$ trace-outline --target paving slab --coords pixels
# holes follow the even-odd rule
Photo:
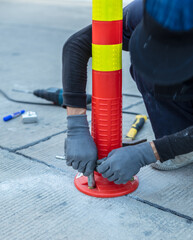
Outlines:
[[[8,149],[14,151],[18,149],[27,147],[27,146],[35,144],[40,141],[44,141],[48,139],[53,136],[66,131],[67,127],[67,120],[66,118],[67,114],[66,110],[60,107],[56,106],[46,106],[32,105],[13,103],[9,102],[0,95],[0,102],[1,100],[0,109],[0,114],[1,118],[0,131],[1,132],[0,137],[1,141],[0,142],[0,147]],[[24,109],[27,111],[33,111],[37,113],[38,119],[38,123],[23,124],[21,116],[6,122],[2,121],[2,117],[21,110]],[[88,121],[92,120],[91,119],[91,113],[92,112],[88,111]]]
[[[35,159],[41,162],[41,163],[49,166],[63,171],[66,173],[72,178],[76,175],[77,171],[74,170],[66,165],[65,160],[57,159],[56,156],[64,156],[64,140],[66,137],[66,133],[64,133],[53,137],[46,141],[40,143],[28,148],[17,151],[17,153],[18,153],[30,158]]]
[[[70,35],[82,27],[88,24],[91,15],[90,6],[87,5],[80,8],[80,2],[77,8],[69,4],[65,5],[43,4],[33,4],[32,2],[0,1],[0,55],[0,75],[1,80],[0,89],[4,90],[9,96],[17,100],[24,101],[30,101],[44,103],[47,102],[30,94],[14,92],[11,89],[31,90],[52,87],[62,87],[62,80],[61,76],[62,66],[62,48],[64,43]],[[6,123],[2,122],[0,125],[1,139],[0,147],[13,150],[17,149],[49,137],[58,133],[66,130],[66,112],[58,107],[40,106],[34,105],[18,104],[7,100],[0,94],[0,118],[4,116],[23,109],[27,111],[33,111],[37,112],[39,120],[38,124],[32,124],[24,125],[19,118]]]
[[[138,175],[140,180],[140,184],[138,189],[130,195],[150,202],[175,211],[193,218],[193,206],[192,202],[193,196],[193,178],[192,174],[193,168],[193,164],[174,171],[159,171],[152,168],[150,166],[142,168]]]
[[[31,106],[23,104],[13,104],[4,99],[0,95],[0,102],[1,100],[0,109],[0,114],[1,118],[0,131],[1,132],[0,136],[1,140],[0,145],[3,148],[7,148],[11,150],[14,150],[25,146],[49,137],[58,133],[66,130],[66,112],[62,108],[53,106]],[[5,122],[2,119],[2,117],[18,111],[24,109],[27,111],[35,111],[38,116],[38,123],[24,124],[22,121],[21,117]]]
[[[1,238],[5,240],[35,239],[40,240],[48,239],[61,240],[65,239],[70,240],[74,239],[95,240],[103,239],[108,240],[112,239],[121,240],[161,239],[178,240],[184,239],[191,240],[193,232],[193,225],[181,218],[139,202],[133,199],[127,197],[123,197],[108,199],[100,199],[87,196],[77,191],[73,185],[73,179],[62,172],[39,163],[25,158],[16,154],[0,150],[0,202],[1,206],[0,211],[0,215],[1,221],[0,226]]]
[[[17,100],[47,103],[47,102],[30,94],[21,93],[12,91],[13,89],[30,90],[52,87],[62,87],[61,68],[62,48],[64,43],[70,35],[87,25],[91,23],[91,4],[87,2],[83,6],[81,1],[72,6],[68,1],[61,4],[61,1],[56,2],[54,5],[52,1],[42,1],[34,3],[31,1],[0,1],[0,43],[0,69],[1,83],[0,88],[11,97]],[[66,130],[66,112],[57,107],[18,104],[7,100],[0,94],[1,105],[0,108],[0,118],[4,116],[23,109],[37,112],[39,119],[38,124],[23,125],[19,118],[6,123],[2,122],[0,128],[2,140],[0,144],[1,147],[14,150],[44,139],[48,138],[53,135]],[[129,57],[129,53],[123,52],[123,92],[130,93],[138,92],[136,86],[129,73],[129,68],[130,62]],[[88,65],[88,77],[87,92],[92,93],[91,59]],[[131,102],[127,102],[129,98],[123,97],[123,108],[140,103],[140,100],[133,98]]]

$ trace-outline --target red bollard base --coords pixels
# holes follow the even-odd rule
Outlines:
[[[134,180],[130,181],[127,182],[129,183],[117,185],[113,182],[110,182],[106,179],[102,177],[102,175],[96,172],[94,173],[95,177],[96,187],[93,189],[89,189],[88,186],[88,178],[84,176],[82,176],[76,175],[74,182],[75,185],[78,190],[83,193],[90,196],[101,198],[109,198],[122,196],[130,193],[136,190],[139,184],[138,177],[136,176],[134,176]]]

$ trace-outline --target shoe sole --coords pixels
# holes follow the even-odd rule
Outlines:
[[[159,164],[155,163],[153,163],[152,162],[151,167],[158,170],[165,171],[175,170],[181,168],[190,164],[192,163],[181,164],[183,165],[177,166],[169,166],[171,167],[167,166],[164,166],[164,163]]]

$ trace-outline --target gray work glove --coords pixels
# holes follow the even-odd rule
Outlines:
[[[131,178],[139,172],[140,168],[146,165],[156,162],[156,158],[153,151],[151,145],[147,142],[137,145],[119,148],[112,151],[111,151],[107,157],[97,161],[97,165],[100,165],[97,167],[97,171],[102,174],[103,177],[118,184],[124,184],[128,182]]]
[[[94,170],[96,165],[97,155],[97,149],[93,139],[90,134],[89,129],[88,123],[86,115],[72,115],[67,117],[67,137],[65,140],[65,153],[66,163],[68,166],[72,166],[75,170],[77,170],[82,173],[86,176],[89,176]]]

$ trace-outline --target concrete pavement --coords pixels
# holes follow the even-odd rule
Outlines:
[[[81,239],[85,240],[114,239],[125,240],[162,239],[191,240],[193,235],[193,165],[171,172],[162,172],[154,170],[149,166],[142,169],[138,174],[140,182],[139,188],[133,193],[123,197],[108,199],[98,199],[87,196],[77,191],[73,183],[76,171],[66,166],[63,160],[57,160],[54,156],[63,154],[64,139],[66,135],[66,111],[60,107],[31,105],[11,102],[0,95],[0,118],[10,113],[23,109],[37,112],[39,119],[39,123],[24,125],[20,118],[7,122],[1,121],[0,130],[0,239],[5,240],[39,240],[76,240]],[[62,87],[61,76],[61,57],[63,44],[70,35],[91,22],[91,1],[56,1],[50,0],[32,1],[12,0],[4,1],[0,0],[0,88],[13,98],[19,100],[46,103],[46,101],[37,98],[29,94],[13,92],[13,88],[34,90],[39,88]],[[129,74],[129,54],[123,52],[123,93],[139,94],[137,89]],[[127,111],[146,113],[143,100],[129,97],[123,97],[123,108]],[[149,141],[154,138],[149,119],[137,138],[147,137]],[[123,118],[123,134],[125,136],[135,116],[124,113]],[[88,66],[88,77],[87,92],[91,94],[91,60]],[[90,111],[87,118],[91,119]]]

